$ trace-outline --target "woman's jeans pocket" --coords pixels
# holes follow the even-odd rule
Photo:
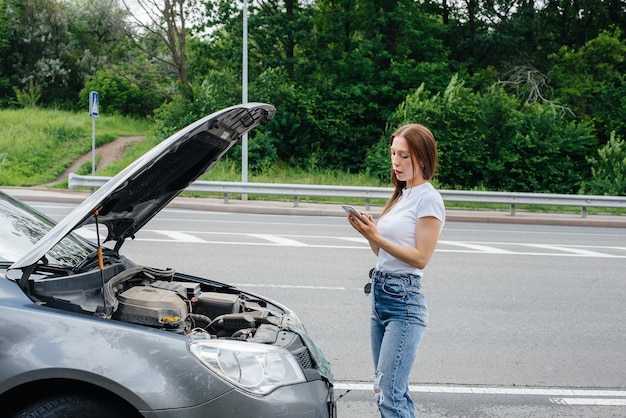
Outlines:
[[[402,279],[386,279],[379,282],[374,283],[374,289],[373,308],[380,321],[384,321],[391,318],[398,320],[404,320],[426,327],[428,322],[428,311],[425,297],[420,291],[419,286],[411,284]]]

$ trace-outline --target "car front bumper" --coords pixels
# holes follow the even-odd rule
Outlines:
[[[280,388],[265,396],[257,396],[234,389],[212,401],[193,407],[153,411],[140,411],[146,418],[196,418],[214,416],[229,416],[241,418],[286,417],[332,418],[337,416],[336,405],[332,386],[321,379],[309,382]]]

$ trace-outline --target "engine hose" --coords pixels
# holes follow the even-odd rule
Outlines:
[[[192,328],[196,328],[198,327],[206,330],[206,328],[210,325],[211,321],[211,319],[205,315],[193,313],[191,313],[188,315],[192,322]]]

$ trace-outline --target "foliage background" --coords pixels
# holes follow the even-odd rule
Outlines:
[[[437,183],[442,188],[626,195],[626,61],[626,0],[529,0],[450,1],[434,0],[251,0],[248,12],[249,101],[271,102],[279,110],[268,128],[255,131],[250,142],[250,169],[255,173],[275,173],[283,166],[310,172],[331,170],[351,174],[366,174],[386,183],[389,175],[387,135],[398,125],[411,121],[427,124],[436,135],[441,155]],[[197,118],[242,100],[242,1],[222,0],[0,0],[0,107],[36,107],[85,112],[89,90],[99,91],[101,115],[120,115],[147,121],[152,127],[151,141],[157,142]],[[21,175],[39,179],[37,164],[25,164]],[[238,170],[240,147],[230,152],[230,163]],[[35,150],[19,157],[36,160]],[[0,179],[4,185],[13,182],[10,174]],[[6,158],[0,162],[9,174]]]

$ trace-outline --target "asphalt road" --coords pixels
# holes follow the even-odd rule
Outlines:
[[[501,417],[626,417],[626,282],[626,229],[578,226],[448,222],[423,282],[430,309],[430,323],[410,379],[418,416]],[[361,291],[375,259],[367,246],[346,223],[344,217],[320,216],[270,215],[169,209],[163,211],[138,234],[135,240],[122,246],[122,252],[137,262],[158,267],[168,267],[230,283],[278,300],[296,311],[332,363],[336,384],[340,417],[377,417],[370,399],[371,369],[368,329],[369,298]],[[69,211],[73,204],[37,202],[33,205],[57,220]]]

